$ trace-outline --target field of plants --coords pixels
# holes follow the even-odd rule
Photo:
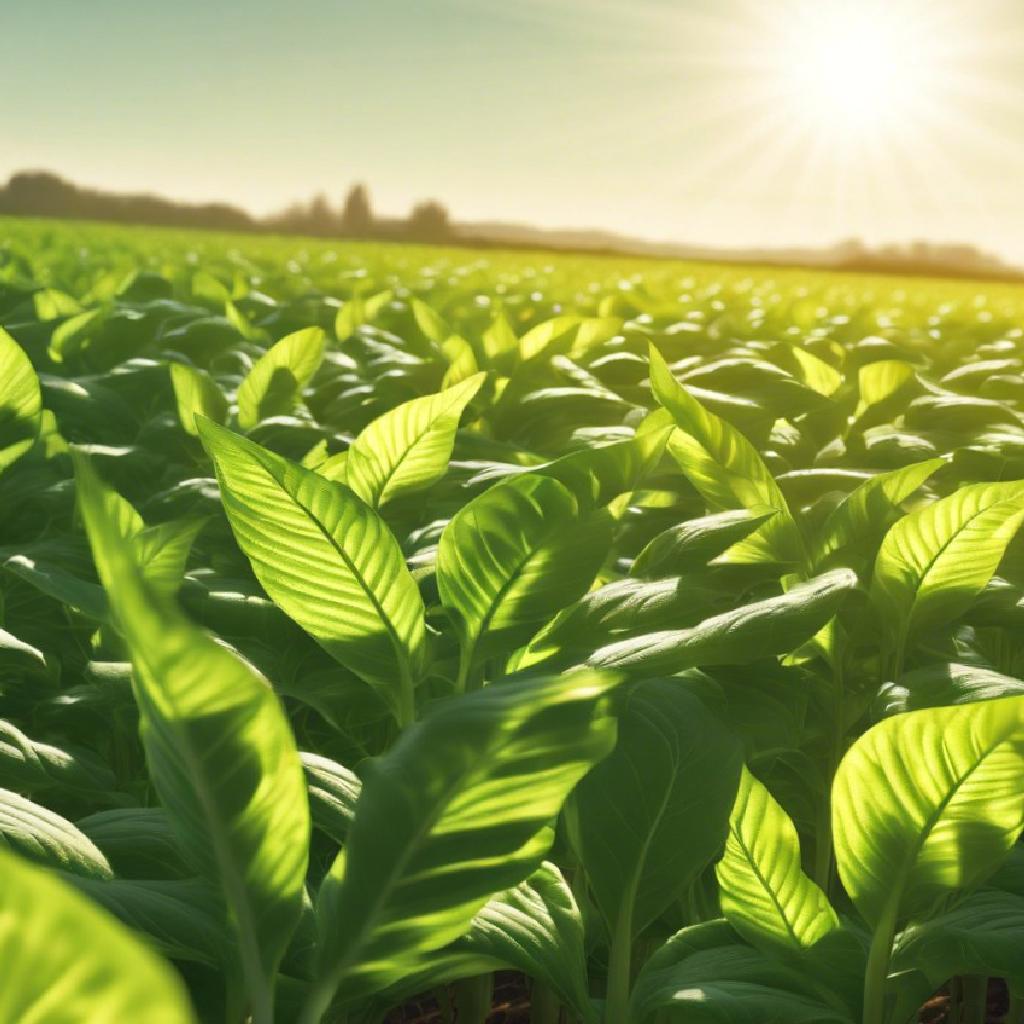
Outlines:
[[[518,1021],[553,1024],[909,1024],[931,1000],[948,1023],[1024,1019],[1024,518],[1024,288],[707,265],[191,234],[8,219],[0,236],[0,1024],[144,1024],[431,1021],[482,1024],[491,1014],[495,973],[521,993]]]

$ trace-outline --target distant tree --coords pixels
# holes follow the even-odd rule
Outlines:
[[[447,209],[437,201],[429,200],[418,204],[413,208],[406,225],[406,236],[412,240],[424,242],[438,242],[450,239],[453,233]]]
[[[340,215],[340,229],[342,234],[349,237],[362,238],[373,236],[375,228],[375,222],[367,189],[364,184],[356,184],[349,190]]]

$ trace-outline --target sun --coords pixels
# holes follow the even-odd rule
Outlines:
[[[790,17],[778,40],[771,41],[779,98],[805,127],[818,134],[853,142],[899,129],[921,107],[940,84],[941,70],[940,56],[920,19],[907,5],[889,0],[817,0],[800,6],[798,17]]]

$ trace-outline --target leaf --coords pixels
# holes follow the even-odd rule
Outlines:
[[[1024,681],[995,671],[968,664],[940,663],[922,667],[901,675],[898,682],[885,685],[880,694],[883,713],[887,715],[933,707],[944,707],[1012,696],[1024,695]]]
[[[226,647],[191,624],[169,598],[146,582],[131,547],[118,529],[100,483],[90,465],[80,456],[75,463],[78,499],[99,573],[134,665],[133,689],[139,709],[141,733],[151,780],[177,832],[183,852],[206,878],[221,888],[229,909],[254,1016],[259,1022],[269,1017],[276,968],[300,915],[308,854],[309,820],[305,784],[293,738],[281,705],[265,679]]]
[[[586,874],[596,904],[607,922],[610,933],[639,934],[692,884],[698,873],[714,861],[721,851],[740,774],[742,751],[738,739],[677,680],[647,680],[629,689],[619,711],[619,738],[614,751],[580,783],[572,799],[568,817],[573,844]]]
[[[1003,977],[1016,992],[1024,991],[1024,958],[1020,955],[1024,945],[1024,897],[986,888],[968,895],[952,909],[926,922],[913,925],[899,935],[893,953],[893,969],[897,974],[903,971],[922,971],[935,989],[954,976],[974,975]]]
[[[1013,697],[973,704],[916,711],[885,720],[861,736],[841,761],[833,786],[832,813],[837,868],[842,883],[862,915],[874,927],[906,917],[920,918],[934,912],[938,902],[953,891],[978,884],[995,869],[1024,827],[1024,697]]]
[[[403,722],[412,717],[412,688],[420,675],[425,643],[423,603],[394,536],[378,515],[345,486],[326,479],[206,420],[200,422],[200,435],[215,464],[224,507],[239,545],[251,562],[255,574],[272,599],[334,657],[377,690]]]
[[[526,361],[534,359],[542,354],[557,341],[564,339],[568,334],[578,328],[583,319],[577,316],[558,316],[536,325],[525,333],[519,340],[520,359]]]
[[[839,927],[839,921],[826,895],[802,870],[799,838],[790,818],[767,790],[748,770],[744,769],[729,824],[729,832],[724,855],[716,867],[722,911],[729,922],[746,940],[767,952],[797,952],[813,945]]]
[[[822,1004],[803,974],[788,968],[740,942],[737,935],[724,921],[712,921],[682,929],[653,953],[639,974],[631,1001],[630,1024],[664,1020],[689,1024],[852,1024],[852,1018],[842,1011]]]
[[[440,537],[437,562],[437,581],[442,603],[453,617],[461,644],[460,680],[463,684],[477,657],[477,647],[486,636],[494,643],[526,638],[533,626],[581,596],[591,583],[605,557],[610,541],[610,520],[601,513],[580,519],[576,500],[566,487],[550,477],[529,473],[500,483],[475,498],[456,513]]]
[[[724,612],[687,629],[660,631],[606,645],[593,653],[587,662],[590,666],[613,669],[635,675],[670,674],[699,665],[744,664],[766,657],[788,653],[815,635],[835,614],[847,594],[858,585],[856,574],[847,569],[837,569],[795,586],[783,594]]]
[[[115,776],[107,766],[87,752],[75,752],[36,740],[28,736],[9,721],[0,720],[0,783],[22,793],[55,787],[68,791],[80,790],[94,794],[98,791],[113,792],[116,788]]]
[[[219,969],[224,965],[226,948],[223,913],[216,891],[205,882],[197,879],[176,880],[92,879],[66,875],[66,881],[124,924],[146,936],[164,956],[177,960],[194,961]]]
[[[26,354],[10,335],[0,326],[0,474],[34,445],[40,429],[42,404],[39,380]]]
[[[291,333],[274,344],[253,366],[240,385],[238,392],[238,424],[244,430],[253,429],[262,419],[291,412],[302,391],[310,382],[320,366],[326,345],[326,334],[320,327],[310,327]]]
[[[962,614],[993,576],[1011,539],[1024,519],[1024,482],[968,484],[947,497],[903,516],[886,534],[876,559],[869,595],[885,635],[898,651],[914,633],[942,625]]]
[[[410,304],[416,324],[427,339],[435,345],[440,345],[454,333],[445,320],[424,301],[417,298],[412,298]]]
[[[48,873],[28,865],[0,849],[0,869],[5,883],[0,889],[0,960],[4,965],[5,982],[0,988],[0,1019],[11,1022],[50,1021],[63,1024],[98,1024],[102,1022],[144,1020],[149,1024],[191,1024],[194,1020],[182,983],[174,971],[114,919]]]
[[[670,438],[668,448],[694,486],[713,510],[741,507],[758,513],[769,507],[777,511],[759,530],[726,553],[725,560],[736,562],[778,561],[800,563],[804,557],[803,544],[783,494],[755,448],[740,431],[702,406],[675,378],[661,354],[652,346],[650,350],[650,379],[655,395],[679,429]]]
[[[703,566],[727,549],[747,536],[777,512],[773,509],[737,509],[688,520],[671,527],[652,538],[636,557],[630,571],[632,576],[649,579],[677,575]]]
[[[367,766],[347,846],[322,883],[317,910],[321,930],[320,979],[305,1016],[314,1021],[340,984],[346,1000],[390,985],[418,968],[425,957],[466,933],[474,917],[493,895],[526,880],[540,865],[553,840],[552,822],[573,785],[614,745],[615,727],[604,698],[616,681],[610,676],[586,672],[551,677],[511,680],[436,705],[429,716],[404,731],[391,751]]]
[[[345,767],[318,754],[304,752],[300,754],[306,777],[313,824],[341,845],[345,843],[355,812],[355,808],[361,788],[359,777]]]
[[[347,451],[344,482],[371,507],[380,507],[400,496],[428,487],[443,477],[447,470],[461,414],[478,390],[485,376],[482,372],[438,394],[420,397],[404,403],[375,420],[362,431]]]
[[[832,511],[822,527],[814,547],[813,565],[821,566],[828,557],[873,534],[899,514],[899,506],[945,463],[943,459],[937,458],[913,464],[891,471],[876,474],[855,489]]]
[[[45,866],[57,868],[85,876],[104,878],[112,877],[113,872],[105,857],[90,839],[65,818],[43,806],[6,789],[0,789],[0,847],[8,847]]]
[[[191,435],[198,436],[198,428],[196,424],[196,414],[202,415],[220,424],[227,423],[228,409],[227,400],[216,383],[210,375],[201,369],[181,363],[169,363],[169,369],[180,421],[184,430]]]
[[[901,360],[883,360],[870,363],[859,368],[858,377],[859,402],[854,417],[859,420],[868,409],[879,404],[894,395],[913,380],[915,376],[913,366]]]
[[[518,341],[516,335],[503,312],[498,312],[483,333],[482,338],[482,349],[490,365],[510,353],[517,351]]]
[[[799,376],[806,385],[825,397],[831,397],[839,388],[843,382],[842,374],[828,363],[798,345],[794,345],[791,350],[799,370]]]

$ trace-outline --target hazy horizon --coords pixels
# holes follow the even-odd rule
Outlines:
[[[287,7],[255,0],[244,8],[182,0],[173,7],[110,1],[41,0],[33,5],[0,5],[8,74],[19,100],[0,109],[0,178],[31,167],[52,170],[83,186],[127,192],[150,192],[185,201],[228,201],[261,216],[321,191],[338,203],[352,183],[365,182],[380,214],[405,215],[417,200],[436,198],[460,221],[509,221],[563,229],[601,229],[656,240],[722,247],[828,246],[853,235],[872,245],[907,241],[965,242],[1021,264],[1024,253],[1024,5],[1016,0],[889,0],[784,0],[768,13],[753,0],[524,0],[515,6],[483,0],[363,1],[296,0]]]

